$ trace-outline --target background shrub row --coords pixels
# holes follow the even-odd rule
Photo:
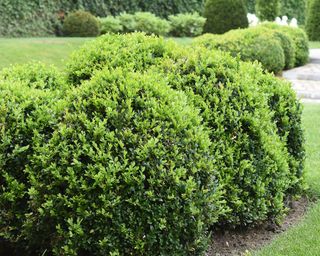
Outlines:
[[[65,0],[58,0],[54,1],[48,0],[31,0],[27,1],[21,0],[2,0],[0,3],[0,11],[1,15],[0,26],[0,36],[30,36],[61,35],[61,22],[63,18],[67,13],[81,9],[86,10],[99,17],[113,16],[118,15],[123,12],[132,13],[142,11],[150,12],[160,17],[167,18],[171,15],[180,13],[197,12],[201,14],[203,13],[204,0],[153,0],[155,1],[129,0],[125,1],[121,0],[77,0],[73,1]],[[287,15],[291,18],[298,18],[300,23],[304,23],[305,17],[305,0],[282,0],[281,10],[280,15]],[[255,0],[247,0],[247,4],[249,12],[254,12]]]
[[[91,12],[94,16],[102,17],[118,15],[123,12],[132,13],[140,11],[149,11],[160,17],[166,18],[170,15],[181,13],[194,12],[202,12],[203,0],[169,0],[165,1],[161,0],[148,1],[136,0],[129,0],[125,1],[121,0],[77,0],[73,1],[65,0],[58,0],[54,1],[48,0],[32,0],[28,1],[20,0],[2,0],[0,4],[1,21],[0,22],[0,35],[5,36],[41,36],[46,35],[59,34],[61,30],[61,20],[67,13],[81,9]]]
[[[285,212],[287,198],[300,193],[304,188],[303,176],[304,142],[301,126],[301,107],[290,84],[264,72],[258,63],[242,62],[226,53],[207,49],[200,46],[184,47],[157,37],[136,33],[125,35],[106,35],[88,43],[75,53],[68,64],[65,76],[52,68],[39,65],[8,68],[0,73],[0,238],[8,242],[19,254],[36,255],[45,252],[55,255],[202,255],[206,249],[211,225],[252,225],[267,220],[279,221]]]
[[[193,45],[201,45],[211,49],[217,49],[229,52],[234,56],[240,55],[240,59],[247,61],[259,61],[265,69],[271,72],[278,73],[284,69],[288,69],[294,67],[306,64],[308,60],[309,56],[308,39],[305,32],[301,29],[278,25],[274,23],[265,23],[257,27],[245,29],[232,30],[222,35],[205,34],[195,39]]]
[[[164,36],[169,35],[179,37],[193,37],[202,34],[205,21],[205,18],[201,17],[198,13],[187,13],[183,14],[171,15],[168,18],[168,20],[160,18],[153,14],[149,12],[136,12],[135,14],[131,14],[125,13],[119,15],[115,17],[111,16],[104,18],[99,18],[100,22],[101,30],[102,34],[109,33],[117,33],[140,32],[144,32],[148,34],[152,34]]]

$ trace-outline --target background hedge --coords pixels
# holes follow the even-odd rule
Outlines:
[[[203,4],[203,0],[155,0],[151,1],[135,0],[76,0],[72,1],[68,0],[27,0],[2,0],[0,3],[0,11],[1,15],[0,26],[0,36],[43,36],[61,33],[61,20],[67,13],[81,9],[91,12],[94,16],[104,17],[110,15],[117,15],[123,12],[149,11],[160,17],[167,17],[173,14],[198,11],[202,13]]]
[[[304,24],[306,15],[306,10],[307,0],[281,0],[280,16],[282,16],[286,15],[290,19],[294,18],[298,19],[299,23],[300,24]],[[252,13],[256,12],[255,8],[256,0],[246,0],[248,12]]]

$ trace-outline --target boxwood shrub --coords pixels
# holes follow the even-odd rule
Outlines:
[[[267,22],[269,23],[264,23],[260,25],[262,26],[279,31],[286,34],[290,37],[291,37],[294,43],[295,53],[295,63],[294,65],[295,67],[304,65],[308,62],[309,58],[309,50],[308,39],[307,35],[304,30],[300,28],[296,28],[288,26],[281,26],[275,23],[273,23]]]
[[[240,58],[245,61],[259,61],[266,70],[270,72],[278,73],[284,69],[285,65],[285,57],[281,42],[278,37],[276,37],[272,31],[264,30],[257,28],[249,28],[251,29],[233,30],[221,35],[206,34],[197,38],[193,42],[194,45],[201,45],[211,49],[217,49],[231,53],[232,56],[240,55]]]
[[[0,76],[0,208],[0,238],[12,243],[20,253],[33,255],[45,252],[55,255],[200,255],[206,248],[210,225],[253,225],[267,219],[276,221],[284,215],[286,197],[297,194],[303,189],[303,135],[301,127],[301,106],[289,85],[270,74],[265,74],[259,63],[242,62],[226,53],[207,49],[201,46],[184,47],[157,37],[140,34],[125,35],[107,35],[87,44],[74,54],[67,67],[68,89],[63,86],[45,86],[40,82],[34,83],[27,71],[21,72],[23,79],[19,79],[19,72]],[[46,80],[46,75],[35,78]]]
[[[104,70],[91,81],[67,93],[66,98],[55,104],[43,95],[46,91],[31,89],[18,91],[11,83],[5,83],[0,90],[1,122],[2,126],[1,137],[1,189],[0,204],[1,236],[20,245],[23,252],[33,255],[47,251],[56,255],[155,255],[191,255],[198,254],[205,249],[209,226],[215,222],[220,214],[221,200],[213,158],[210,153],[209,131],[203,126],[198,112],[183,93],[170,89],[165,80],[153,73],[144,75],[124,72],[120,70]]]
[[[157,72],[162,71],[167,78],[171,87],[189,92],[190,97],[194,102],[194,97],[198,99],[195,104],[202,110],[201,115],[208,124],[213,132],[211,138],[213,145],[220,138],[218,145],[227,145],[222,149],[212,149],[212,153],[218,159],[224,159],[217,165],[222,168],[221,173],[227,181],[226,198],[228,205],[225,211],[231,213],[222,220],[230,224],[247,224],[270,217],[270,218],[281,215],[285,193],[291,185],[289,179],[291,170],[288,169],[288,156],[284,147],[285,139],[280,140],[275,133],[279,133],[279,129],[290,129],[286,127],[276,127],[276,121],[269,103],[271,93],[266,89],[267,85],[261,85],[260,81],[265,76],[260,67],[252,64],[239,64],[239,60],[235,60],[228,55],[200,48],[183,50],[172,42],[166,43],[162,39],[136,34],[137,35],[123,36],[103,37],[86,45],[74,56],[69,64],[68,78],[76,85],[83,80],[90,79],[95,72],[103,67],[119,67],[137,70],[147,70],[153,66]],[[251,130],[244,129],[240,113],[247,113],[253,123],[265,123],[268,136],[261,133],[261,124]],[[249,185],[251,178],[257,177],[257,169],[274,178],[263,177],[266,184],[253,188]],[[290,117],[292,109],[280,110],[279,116]],[[242,145],[248,137],[248,154],[244,153],[246,146]],[[248,173],[244,174],[242,168],[244,163],[248,163],[247,168]],[[301,125],[293,119],[291,124],[286,123],[283,125]],[[273,83],[282,86],[277,78],[273,78]],[[250,68],[254,71],[248,77],[246,69]],[[248,102],[242,98],[251,99],[251,97],[259,101]],[[114,49],[114,43],[117,50],[117,54],[108,49]],[[281,152],[274,148],[269,145],[277,145]],[[242,174],[249,179],[238,179]],[[220,123],[227,119],[232,123]],[[240,127],[238,131],[231,130],[236,127]],[[233,139],[232,134],[240,134]],[[141,44],[137,49],[132,46]],[[264,199],[269,192],[269,199]],[[238,90],[244,90],[240,95]],[[143,47],[143,54],[139,53]],[[97,49],[104,49],[98,53]],[[81,63],[88,64],[81,67]],[[260,135],[253,135],[256,131]],[[262,161],[260,157],[267,158]],[[264,144],[265,140],[271,140]],[[229,144],[226,142],[229,137]],[[195,52],[193,56],[190,52]],[[275,121],[273,125],[269,123]]]

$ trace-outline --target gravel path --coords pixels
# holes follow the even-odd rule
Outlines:
[[[292,82],[293,88],[297,93],[298,96],[304,101],[312,102],[316,102],[320,103],[320,49],[310,49],[310,61],[307,65],[283,72],[283,77],[287,79]]]

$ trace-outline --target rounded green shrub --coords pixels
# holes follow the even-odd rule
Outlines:
[[[277,38],[271,30],[262,30],[259,28],[249,28],[251,29],[233,30],[223,35],[215,35],[209,34],[201,36],[193,41],[193,45],[201,45],[210,49],[217,49],[231,53],[233,57],[240,55],[240,58],[244,61],[259,61],[265,69],[270,72],[278,73],[284,69],[285,65],[285,59],[284,50],[278,37]]]
[[[99,19],[100,23],[101,30],[101,34],[114,33],[119,33],[123,31],[123,25],[122,27],[121,22],[117,17],[109,16],[108,17]]]
[[[268,219],[276,219],[282,216],[284,208],[284,201],[287,189],[290,185],[287,150],[277,134],[277,129],[272,120],[272,115],[268,103],[268,93],[260,93],[260,88],[257,84],[256,77],[264,76],[263,71],[250,63],[242,63],[226,54],[198,48],[192,50],[187,48],[182,54],[177,52],[170,61],[164,61],[162,67],[171,87],[181,90],[186,91],[196,106],[200,108],[204,120],[210,128],[210,137],[212,141],[211,151],[215,157],[220,175],[221,182],[225,189],[223,197],[227,205],[225,214],[221,215],[218,225],[250,225]]]
[[[262,84],[265,75],[259,66],[248,63],[242,63],[225,53],[220,53],[199,47],[183,49],[171,42],[164,44],[163,39],[145,36],[140,33],[128,36],[116,35],[112,37],[103,37],[84,46],[78,53],[74,55],[69,65],[69,79],[77,85],[84,80],[89,80],[96,72],[104,67],[114,68],[118,67],[142,71],[153,69],[158,73],[163,73],[172,88],[185,91],[191,100],[201,111],[201,116],[210,128],[210,137],[212,142],[211,153],[216,161],[216,165],[221,176],[220,180],[225,189],[226,193],[223,197],[228,204],[224,209],[225,213],[220,216],[220,223],[248,225],[269,218],[276,218],[283,213],[284,205],[284,199],[291,186],[291,171],[288,166],[289,157],[285,145],[285,138],[279,139],[279,132],[275,123],[275,119],[269,102],[272,93],[266,89],[267,85]],[[292,114],[288,109],[288,113],[278,113],[285,119]],[[281,86],[277,78],[273,78],[274,84]],[[87,65],[76,69],[79,63],[87,63]],[[286,124],[300,126],[293,118],[292,123]],[[120,48],[115,51],[108,50],[114,46]],[[140,45],[136,49],[133,45]]]
[[[77,37],[94,37],[100,35],[100,25],[98,19],[94,17],[91,13],[79,10],[79,11],[74,12],[69,14],[65,19],[63,25],[63,32],[64,36]]]
[[[315,41],[320,41],[320,15],[319,17],[320,9],[320,1],[318,0],[310,0],[310,2],[308,8],[308,12],[306,26],[306,30],[310,40]]]
[[[274,33],[274,37],[278,39],[278,40],[281,44],[281,46],[284,52],[285,62],[285,69],[290,69],[294,67],[295,63],[295,51],[294,42],[292,38],[287,34],[283,32],[275,30]]]
[[[291,37],[294,43],[295,55],[295,61],[294,65],[295,67],[305,65],[309,60],[309,47],[308,38],[304,30],[300,28],[296,28],[288,26],[281,26],[275,23],[264,23],[260,26],[264,26],[284,33]]]
[[[273,112],[273,118],[272,118],[278,129],[278,133],[282,140],[284,141],[289,154],[290,185],[286,193],[290,195],[299,195],[306,189],[304,175],[304,171],[305,149],[304,144],[305,140],[304,136],[304,132],[302,128],[302,111],[303,107],[297,98],[296,94],[292,89],[291,83],[284,80],[276,79],[271,74],[265,74],[267,75],[257,77],[257,83],[260,88],[268,94],[268,100],[270,108]]]
[[[261,21],[273,21],[279,16],[280,12],[281,5],[279,0],[267,0],[269,1],[261,0],[257,0],[255,9],[257,15]]]
[[[206,19],[202,17],[197,13],[186,13],[184,14],[171,15],[170,14],[169,19],[171,25],[171,29],[170,33],[172,36],[179,37],[192,37],[201,35],[203,31],[203,29]]]
[[[209,33],[222,34],[232,29],[243,28],[249,27],[248,26],[247,11],[243,0],[206,0],[204,12],[204,17],[207,19],[204,28],[204,32]]]
[[[30,139],[18,152],[32,148],[34,152],[26,155],[29,160],[28,165],[21,165],[19,170],[2,165],[1,181],[6,193],[1,193],[0,203],[5,206],[0,214],[2,237],[24,244],[35,255],[46,250],[54,255],[187,255],[200,254],[205,248],[209,226],[216,221],[221,211],[221,199],[218,182],[216,178],[217,171],[210,153],[209,133],[203,125],[198,111],[188,102],[185,94],[169,88],[164,78],[155,73],[146,74],[104,69],[90,81],[68,92],[65,99],[57,103],[58,108],[49,107],[36,111],[42,115],[52,108],[61,116],[58,124],[45,132],[51,135],[44,138],[41,131],[35,138],[30,132],[23,137]],[[10,127],[11,119],[5,114],[0,117],[5,127]],[[12,169],[25,175],[12,177]],[[0,107],[8,103],[1,97]],[[4,134],[15,135],[8,130]],[[13,115],[18,111],[5,112]],[[16,108],[21,106],[11,104]]]

